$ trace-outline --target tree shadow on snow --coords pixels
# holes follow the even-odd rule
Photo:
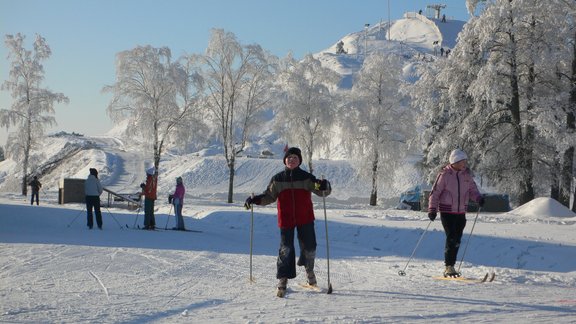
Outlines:
[[[102,247],[116,247],[214,252],[219,253],[246,254],[250,253],[250,238],[252,219],[250,212],[238,206],[238,211],[214,211],[200,218],[185,217],[186,228],[202,232],[152,231],[133,229],[134,224],[142,226],[143,218],[141,213],[103,209],[104,230],[86,229],[86,211],[82,208],[72,209],[50,206],[0,205],[0,243],[63,244]],[[344,259],[362,257],[392,257],[409,258],[429,221],[402,220],[373,220],[375,225],[357,224],[328,221],[330,259]],[[576,259],[570,256],[576,255],[576,246],[523,239],[479,235],[473,234],[466,252],[465,261],[479,266],[498,267],[538,271],[563,272],[576,271]],[[275,257],[278,251],[279,231],[275,214],[253,212],[253,254]],[[442,261],[445,235],[438,222],[434,222],[422,239],[413,258]],[[325,258],[326,252],[325,221],[319,218],[316,222],[317,246],[317,258]],[[156,214],[156,226],[161,229],[174,227],[174,215]],[[466,226],[458,259],[462,256],[471,226]],[[395,227],[395,222],[402,222],[403,227]],[[414,226],[406,227],[408,222],[414,222]]]

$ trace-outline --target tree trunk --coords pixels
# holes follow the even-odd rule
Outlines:
[[[557,200],[563,205],[569,209],[570,205],[571,187],[573,175],[574,155],[574,146],[570,146],[564,153],[561,171],[561,175],[559,187],[559,196]]]
[[[511,54],[510,70],[510,77],[511,99],[508,107],[510,111],[512,120],[514,150],[516,158],[516,168],[521,175],[520,187],[518,193],[519,204],[521,205],[534,199],[533,176],[532,160],[533,156],[534,127],[530,126],[522,127],[523,122],[522,117],[520,101],[520,92],[518,64],[516,59],[518,56],[515,52]],[[514,35],[512,33],[510,40],[512,44],[516,43]]]
[[[370,206],[376,206],[377,204],[378,178],[378,165],[379,161],[378,156],[378,152],[375,152],[373,159],[372,166],[372,187],[370,197],[370,203],[369,201]]]
[[[227,202],[229,203],[233,203],[233,188],[235,172],[235,158],[236,157],[232,156],[228,165],[229,169],[229,183],[228,194],[228,198]]]
[[[559,201],[560,191],[560,177],[559,179],[560,162],[558,158],[556,157],[553,161],[550,170],[551,183],[550,188],[550,197],[555,200]],[[558,152],[556,152],[556,156],[559,156]]]
[[[574,187],[573,198],[572,207],[572,211],[576,213],[576,184]]]
[[[571,191],[572,181],[574,178],[574,161],[575,147],[570,145],[564,152],[562,168],[560,191],[560,203],[569,208]],[[575,83],[576,79],[576,44],[572,43],[573,57],[571,64],[571,87],[568,107],[568,111],[566,115],[566,130],[570,137],[576,135],[576,87]],[[576,196],[575,194],[572,210],[576,210]]]
[[[33,119],[29,115],[26,122],[27,123],[26,128],[27,137],[24,149],[24,159],[22,165],[23,178],[22,183],[22,195],[25,196],[27,195],[27,183],[29,163],[29,159],[32,143],[32,129],[31,120]],[[27,104],[30,105],[30,102]]]

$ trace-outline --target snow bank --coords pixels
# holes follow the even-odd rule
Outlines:
[[[576,217],[576,213],[573,212],[569,209],[552,198],[540,197],[533,200],[509,212],[509,214],[516,215],[522,217],[536,218],[545,216],[550,217]]]

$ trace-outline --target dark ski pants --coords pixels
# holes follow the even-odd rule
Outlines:
[[[280,245],[277,263],[277,279],[284,278],[292,279],[296,277],[296,265],[294,239],[295,230],[297,230],[297,234],[300,250],[300,256],[297,264],[305,267],[307,271],[312,271],[314,268],[314,261],[316,253],[316,246],[317,246],[314,226],[314,222],[299,226],[295,228],[286,228],[280,229],[281,238],[280,239]]]
[[[445,250],[444,257],[445,255],[445,266],[454,266],[456,262],[458,251],[460,246],[461,240],[466,223],[466,216],[463,214],[459,214],[441,213],[441,221],[446,235]]]
[[[31,197],[31,205],[33,205],[34,201],[35,200],[36,200],[36,204],[39,205],[39,191],[32,190]]]
[[[85,198],[86,202],[87,218],[87,226],[91,229],[93,226],[93,209],[96,217],[96,221],[98,228],[102,228],[102,219],[100,201],[100,197],[98,196],[86,196]]]
[[[144,203],[144,227],[147,228],[151,228],[155,227],[154,206],[154,200],[152,199],[145,198]]]

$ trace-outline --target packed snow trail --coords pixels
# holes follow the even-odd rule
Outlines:
[[[134,150],[127,151],[123,149],[123,145],[118,139],[110,137],[92,137],[97,144],[105,153],[108,161],[109,174],[102,182],[104,186],[116,192],[123,193],[131,193],[140,191],[140,185],[145,179],[146,160],[142,153]]]

